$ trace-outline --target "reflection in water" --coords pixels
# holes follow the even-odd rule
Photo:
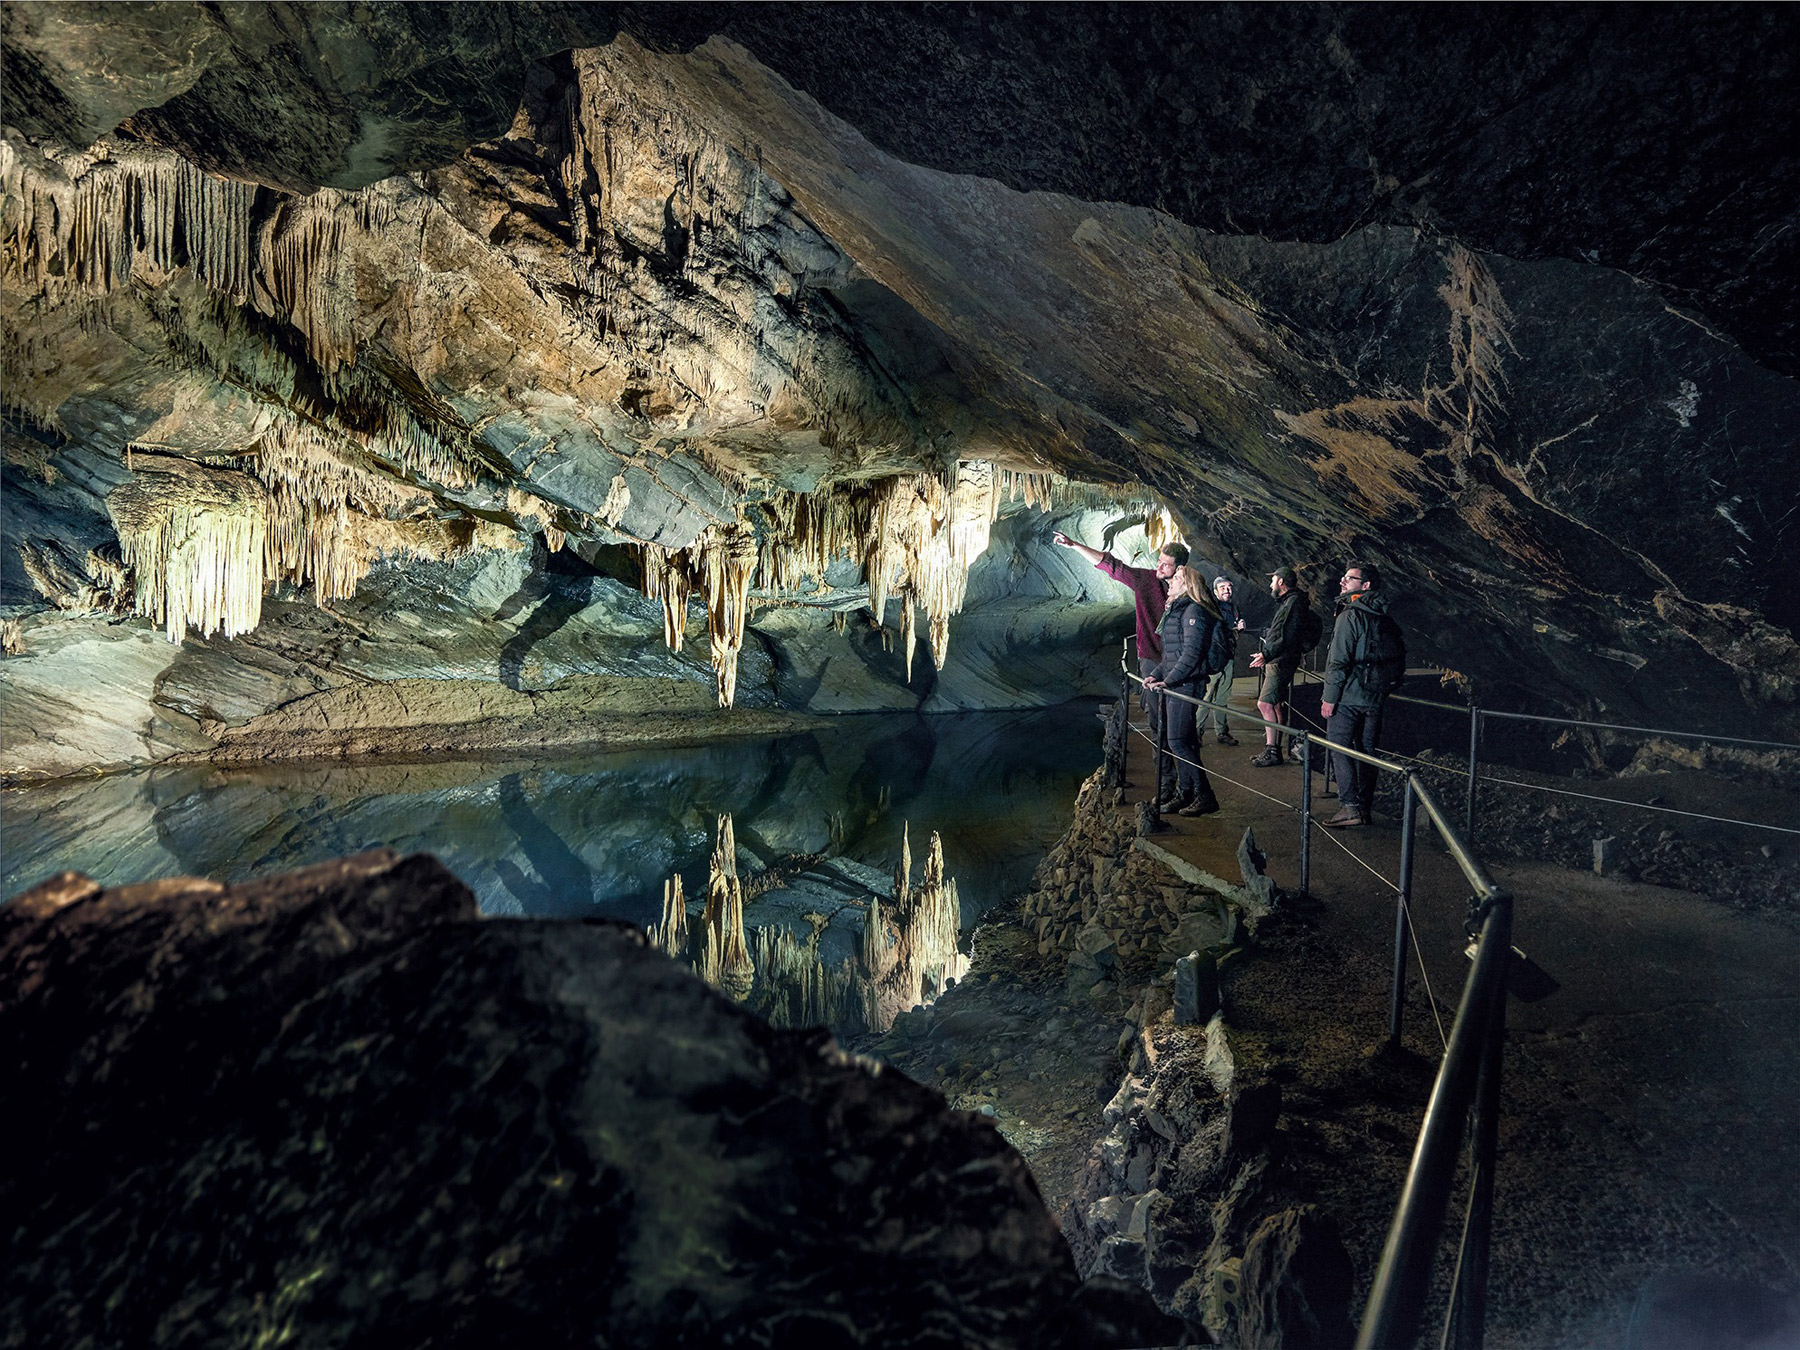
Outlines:
[[[968,960],[960,951],[960,907],[956,882],[946,874],[940,836],[933,831],[920,885],[912,886],[910,846],[906,830],[885,909],[874,869],[847,872],[842,860],[800,859],[764,874],[771,887],[747,907],[745,888],[739,877],[732,816],[720,815],[703,912],[691,914],[679,873],[665,884],[661,920],[648,929],[651,945],[691,967],[706,982],[780,1027],[827,1024],[841,1035],[887,1031],[901,1012],[930,1001],[968,970]]]
[[[664,882],[680,872],[689,895],[704,895],[717,816],[734,815],[738,850],[756,867],[783,855],[834,852],[889,873],[901,849],[902,822],[941,833],[947,869],[959,880],[964,922],[1024,887],[1034,863],[1065,827],[1076,787],[1100,759],[1099,724],[1086,704],[1025,713],[847,716],[816,732],[771,740],[572,754],[560,759],[384,764],[279,765],[228,770],[196,765],[6,792],[0,798],[5,847],[0,894],[10,895],[62,869],[81,870],[107,886],[181,873],[234,881],[377,846],[436,854],[472,887],[486,912],[551,916],[611,915],[647,926],[660,918]]]

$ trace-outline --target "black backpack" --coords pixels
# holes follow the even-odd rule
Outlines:
[[[1408,666],[1408,654],[1402,630],[1394,619],[1385,612],[1378,616],[1371,655],[1367,663],[1376,668],[1379,673],[1375,681],[1379,693],[1390,693],[1403,683]]]
[[[1231,668],[1235,660],[1236,646],[1236,633],[1225,623],[1215,620],[1204,663],[1204,674],[1209,676]]]
[[[1324,621],[1319,611],[1309,605],[1303,612],[1300,619],[1298,633],[1299,650],[1302,655],[1311,651],[1318,646],[1324,635]]]

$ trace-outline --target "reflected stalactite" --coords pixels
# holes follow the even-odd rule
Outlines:
[[[691,925],[679,875],[665,882],[661,920],[648,929],[650,945],[689,965],[708,983],[780,1026],[829,1025],[843,1034],[887,1030],[900,1013],[937,997],[969,967],[959,948],[960,906],[955,881],[945,875],[941,841],[935,831],[919,885],[911,883],[910,826],[903,825],[902,854],[888,899],[871,894],[851,956],[829,963],[821,953],[821,937],[832,922],[819,913],[806,913],[810,931],[796,932],[788,909],[757,923],[756,900],[747,905],[736,867],[732,816],[719,816],[717,842],[711,859],[707,899],[698,926]]]
[[[737,873],[735,836],[732,816],[727,812],[718,817],[716,844],[711,861],[708,894],[702,922],[703,949],[701,972],[704,979],[740,1003],[749,997],[755,981],[755,970],[746,944],[742,887]]]

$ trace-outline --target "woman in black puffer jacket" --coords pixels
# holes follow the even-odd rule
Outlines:
[[[1198,698],[1208,674],[1207,660],[1216,627],[1224,621],[1196,569],[1184,565],[1171,576],[1168,603],[1160,627],[1162,658],[1145,680],[1146,690],[1166,689]],[[1159,811],[1198,817],[1220,809],[1200,760],[1195,704],[1180,698],[1164,698],[1169,748],[1177,758],[1177,789],[1174,797],[1159,804]]]

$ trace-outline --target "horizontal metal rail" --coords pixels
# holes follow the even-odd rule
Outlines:
[[[1225,704],[1210,701],[1162,686],[1150,687],[1142,677],[1126,669],[1122,672],[1132,681],[1143,686],[1152,694],[1169,696],[1203,708],[1219,710],[1240,721],[1252,723],[1290,735],[1298,735],[1291,726],[1239,711]],[[1340,745],[1313,733],[1311,738],[1314,743],[1329,746],[1332,750],[1344,753],[1352,758],[1395,773],[1405,774],[1409,772],[1407,766],[1354,748]]]
[[[1603,723],[1571,718],[1502,711],[1465,704],[1453,704],[1406,695],[1390,694],[1388,700],[1440,709],[1468,716],[1472,709],[1481,717],[1533,722],[1597,730],[1604,730],[1783,750],[1800,751],[1800,744],[1696,732]]]

